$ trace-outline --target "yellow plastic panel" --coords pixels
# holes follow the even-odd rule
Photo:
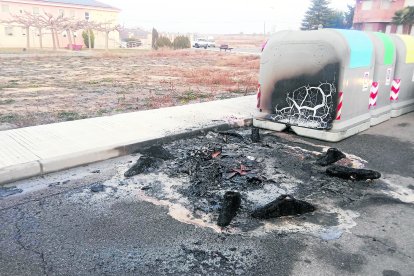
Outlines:
[[[406,63],[414,63],[414,38],[413,36],[405,35],[399,35],[399,36],[403,41],[406,47]]]

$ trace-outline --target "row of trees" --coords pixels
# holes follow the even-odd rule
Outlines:
[[[65,17],[63,15],[55,16],[49,13],[45,13],[42,15],[36,15],[26,12],[20,15],[12,15],[11,19],[0,21],[2,23],[19,26],[25,29],[26,40],[26,48],[30,50],[30,33],[33,28],[37,30],[37,34],[39,38],[39,44],[40,48],[43,48],[43,37],[45,33],[44,30],[50,30],[50,34],[52,37],[53,49],[55,50],[60,47],[59,32],[65,32],[70,45],[73,45],[74,33],[80,30],[86,30],[88,42],[84,44],[88,46],[93,44],[91,40],[92,36],[92,30],[105,33],[105,49],[108,49],[109,39],[109,34],[114,31],[121,31],[122,27],[119,25],[114,25],[110,23],[100,23],[87,20],[77,20]]]
[[[333,10],[329,8],[330,0],[312,0],[311,6],[306,13],[302,23],[301,30],[309,30],[318,29],[319,27],[328,28],[350,29],[352,27],[354,14],[354,7],[348,5],[348,10],[344,12]],[[410,34],[414,23],[414,6],[408,6],[396,12],[392,19],[392,23],[396,25],[400,25],[404,26],[403,33]]]
[[[354,7],[348,5],[348,10],[345,12],[334,10],[329,7],[331,1],[327,0],[313,0],[310,7],[306,13],[302,23],[301,30],[312,30],[317,29],[321,27],[325,28],[329,28],[350,29],[352,26],[354,14]]]
[[[408,34],[410,34],[412,29],[412,25],[414,25],[414,7],[412,6],[408,6],[403,9],[396,12],[393,18],[393,23],[397,25],[401,25],[405,27],[403,31],[403,33]]]
[[[174,38],[173,42],[167,37],[163,36],[160,36],[158,32],[155,28],[153,28],[152,33],[152,49],[156,50],[159,48],[169,48],[180,49],[191,48],[191,44],[190,39],[186,36],[178,36]]]

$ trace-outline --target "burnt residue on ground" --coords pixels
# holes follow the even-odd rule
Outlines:
[[[132,167],[125,172],[124,175],[126,177],[131,177],[138,174],[152,172],[159,168],[162,164],[162,159],[156,158],[149,156],[141,156]]]
[[[0,201],[3,198],[13,195],[18,194],[23,192],[23,190],[15,187],[0,187]]]
[[[229,225],[231,221],[236,215],[238,210],[239,210],[241,202],[241,197],[240,193],[231,191],[229,191],[225,193],[221,204],[221,208],[217,224],[220,226],[224,227]]]
[[[363,134],[353,136],[353,139],[346,139],[340,142],[341,148],[342,150],[351,149],[355,149],[357,150],[356,154],[364,157],[364,159],[368,161],[370,166],[374,167],[384,174],[397,174],[404,177],[413,177],[413,166],[406,166],[411,164],[407,164],[407,160],[412,160],[412,156],[414,156],[414,144],[411,142],[402,140],[398,138],[383,135]],[[385,157],[388,162],[383,162]],[[384,152],[386,152],[387,156],[384,156]]]
[[[97,183],[98,184],[93,184],[90,188],[91,191],[95,193],[101,192],[105,191],[105,186],[103,184]]]
[[[338,177],[343,179],[358,180],[368,180],[379,179],[382,175],[378,172],[373,170],[359,169],[351,168],[348,167],[335,165],[330,167],[326,169],[327,174],[334,177]]]
[[[297,200],[293,197],[289,195],[281,195],[275,200],[267,204],[266,205],[255,210],[252,214],[253,217],[258,218],[264,219],[275,218],[285,216],[289,216],[300,215],[311,212],[315,211],[316,208],[311,204],[305,201]]]
[[[317,160],[317,164],[323,166],[327,166],[336,162],[344,158],[346,158],[346,155],[336,148],[330,148],[321,158]]]
[[[144,155],[150,156],[151,157],[160,159],[164,160],[168,160],[174,158],[174,156],[160,145],[155,145],[143,149],[139,151],[136,151]]]
[[[365,181],[347,180],[330,176],[326,172],[326,168],[320,164],[321,158],[329,163],[342,159],[346,155],[335,149],[324,153],[322,148],[312,147],[308,149],[301,147],[296,143],[283,138],[269,132],[261,132],[259,138],[251,128],[243,128],[222,132],[209,132],[204,135],[175,141],[164,145],[153,152],[160,152],[169,157],[163,160],[158,156],[151,157],[151,151],[142,152],[141,158],[152,158],[163,161],[161,167],[156,161],[151,165],[149,171],[166,174],[172,182],[180,182],[185,184],[174,187],[175,191],[185,199],[188,209],[192,211],[194,218],[205,219],[206,215],[221,226],[232,225],[243,231],[253,230],[264,224],[263,216],[252,216],[259,209],[271,205],[276,208],[265,217],[277,220],[279,216],[293,215],[299,215],[317,210],[314,215],[309,221],[318,224],[326,220],[326,215],[323,210],[319,210],[319,206],[328,201],[342,207],[359,200],[365,196],[367,190],[376,185],[375,182],[366,183]],[[151,183],[145,183],[145,193],[153,197],[166,199],[162,193],[162,185],[158,180]],[[288,195],[296,205],[289,206],[287,213],[278,209],[281,204],[274,204],[281,195]],[[338,220],[330,215],[329,225],[333,224]]]

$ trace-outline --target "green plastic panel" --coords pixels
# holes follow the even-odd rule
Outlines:
[[[395,46],[392,40],[388,35],[384,34],[385,33],[376,32],[375,35],[383,42],[384,48],[384,61],[383,61],[385,65],[392,65],[394,60],[395,54]]]

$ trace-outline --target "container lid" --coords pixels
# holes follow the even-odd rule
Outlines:
[[[364,32],[353,30],[346,30],[336,29],[336,31],[340,33],[346,40],[348,44],[350,51],[350,56],[349,67],[352,68],[366,67],[370,67],[372,63],[373,50],[373,46],[372,42],[368,36]]]

